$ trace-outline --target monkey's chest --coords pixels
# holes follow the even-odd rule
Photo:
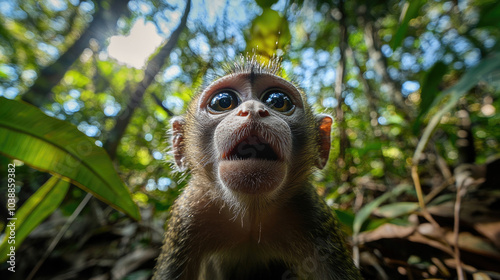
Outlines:
[[[283,279],[283,276],[291,273],[290,269],[283,261],[276,259],[270,259],[263,256],[255,255],[251,253],[241,253],[241,251],[235,254],[228,252],[214,254],[206,258],[201,267],[201,278],[206,279],[238,279],[242,280],[259,279]]]

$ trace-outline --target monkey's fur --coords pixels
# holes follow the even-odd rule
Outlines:
[[[172,208],[162,252],[158,260],[153,279],[328,279],[362,279],[354,265],[332,211],[317,194],[309,179],[314,167],[321,168],[325,165],[330,147],[330,135],[331,118],[325,115],[315,116],[307,104],[305,95],[292,84],[281,78],[279,63],[275,60],[265,67],[254,58],[247,58],[237,63],[221,78],[215,81],[194,98],[185,117],[172,120],[172,140],[174,157],[178,166],[191,169],[191,178],[187,186]],[[282,157],[278,160],[251,159],[236,161],[221,159],[220,150],[227,144],[217,142],[233,137],[239,133],[258,133],[262,139],[278,139],[274,146]],[[283,87],[289,98],[295,102],[292,113],[282,114],[273,111],[252,95],[265,81]],[[218,83],[230,84],[236,88],[242,84],[234,81],[240,79],[245,86],[238,92],[241,104],[232,111],[215,113],[205,108],[213,100],[214,93],[220,92]],[[279,135],[269,136],[263,133],[274,133]],[[241,120],[241,124],[231,124]],[[224,164],[230,167],[229,172]]]

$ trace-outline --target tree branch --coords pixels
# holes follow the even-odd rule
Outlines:
[[[93,38],[102,44],[107,37],[115,31],[116,27],[116,23],[120,16],[126,12],[129,0],[112,0],[109,5],[101,5],[103,1],[96,1],[97,10],[93,17],[92,21],[82,34],[56,61],[42,69],[34,83],[28,91],[23,95],[22,100],[39,107],[52,100],[51,92],[54,86],[58,84],[72,65],[80,56],[84,49],[88,47],[89,41]]]
[[[151,94],[153,98],[157,104],[158,105],[166,112],[169,117],[171,117],[175,115],[173,112],[163,105],[163,104],[161,100],[156,94],[152,93]]]
[[[344,181],[348,179],[348,172],[344,172],[346,164],[346,150],[350,145],[348,137],[347,137],[344,113],[342,106],[344,103],[343,88],[343,84],[346,71],[346,54],[348,43],[348,38],[346,20],[346,14],[344,8],[344,1],[340,0],[337,8],[338,8],[340,15],[339,23],[340,33],[340,43],[339,41],[340,57],[336,71],[335,90],[335,96],[338,102],[338,105],[336,109],[336,120],[338,124],[340,136],[339,151],[339,155],[337,159],[337,164],[343,171],[340,179]]]
[[[165,64],[168,57],[177,43],[178,39],[186,24],[192,1],[188,0],[186,6],[185,10],[179,25],[168,40],[167,42],[153,58],[148,62],[143,79],[136,87],[128,102],[126,107],[117,118],[117,122],[110,132],[107,140],[104,145],[104,147],[108,152],[111,158],[115,158],[118,145],[127,127],[136,108],[142,103],[145,91],[150,85],[153,82],[154,78]]]
[[[389,97],[393,100],[395,106],[407,116],[408,108],[404,102],[403,96],[401,90],[401,84],[390,77],[387,70],[388,66],[385,57],[381,51],[380,46],[377,29],[367,13],[367,9],[366,5],[362,5],[358,10],[359,15],[358,22],[364,29],[364,37],[369,57],[373,60],[375,72],[382,77],[382,81],[388,88]]]

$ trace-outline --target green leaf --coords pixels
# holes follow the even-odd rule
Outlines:
[[[403,192],[412,188],[408,185],[400,185],[392,190],[385,193],[362,207],[356,214],[353,224],[353,234],[356,235],[360,233],[362,226],[372,213],[378,207],[387,200],[391,198],[396,197]]]
[[[383,216],[383,217],[392,219],[398,217],[411,213],[417,210],[419,207],[418,203],[414,202],[397,202],[393,203],[381,206],[377,209],[377,215]]]
[[[442,100],[445,96],[449,95],[453,96],[449,102],[456,101],[467,93],[471,88],[477,84],[491,73],[500,70],[500,52],[495,52],[490,55],[484,58],[475,66],[469,69],[456,84],[442,93],[437,100],[438,102]]]
[[[446,65],[440,61],[435,64],[426,74],[422,82],[421,96],[420,111],[414,124],[413,128],[415,132],[420,128],[421,120],[424,115],[428,112],[435,99],[438,95],[439,91],[439,85],[441,82],[443,77],[446,73],[448,69]]]
[[[346,233],[351,234],[352,234],[352,231],[354,219],[355,218],[354,213],[343,210],[338,209],[334,209],[334,211],[337,217],[341,224],[341,225],[345,226],[345,228],[349,229],[349,232]]]
[[[450,97],[443,106],[431,119],[424,131],[415,151],[412,161],[412,165],[417,165],[421,155],[432,133],[439,123],[443,115],[453,108],[460,98],[465,95],[468,91],[480,81],[494,72],[500,70],[500,52],[497,51],[484,58],[475,66],[469,69],[456,84],[440,94],[434,101],[433,104],[437,104],[446,97],[450,95]]]
[[[270,8],[267,8],[263,10],[262,14],[253,20],[250,30],[250,35],[247,39],[247,44],[246,51],[250,53],[255,53],[264,57],[269,58],[276,54],[277,49],[283,49],[289,46],[291,39],[291,35],[288,22],[286,18]]]
[[[7,99],[2,97],[0,101],[0,153],[18,159],[35,168],[53,174],[58,174],[84,190],[92,194],[109,205],[129,215],[135,219],[140,219],[138,208],[132,199],[129,191],[117,174],[109,157],[104,149],[95,145],[95,140],[86,136],[74,126],[58,119],[47,116],[37,108],[17,101]]]
[[[389,222],[388,219],[383,219],[377,218],[375,219],[371,219],[367,221],[367,222],[363,224],[362,231],[369,231],[374,230],[382,225],[387,223]]]
[[[482,7],[481,8],[480,13],[479,20],[477,24],[477,27],[494,27],[499,28],[500,26],[500,21],[498,20],[500,17],[500,2],[496,1],[493,1],[493,2]]]
[[[444,194],[437,197],[430,201],[427,205],[428,206],[433,206],[442,204],[448,202],[457,200],[456,199],[456,195],[455,193],[451,193],[449,194]]]
[[[54,176],[53,176],[43,185],[17,210],[15,215],[12,220],[7,221],[7,225],[11,222],[15,223],[15,244],[9,244],[9,240],[7,237],[10,232],[10,228],[6,227],[5,237],[0,244],[0,262],[4,262],[7,258],[7,255],[10,251],[10,247],[12,246],[17,248],[30,233],[37,226],[51,214],[56,210],[64,198],[69,188],[70,183]]]
[[[404,6],[402,13],[402,17],[404,19],[400,22],[399,26],[392,39],[391,46],[392,50],[396,50],[401,44],[406,35],[410,21],[417,16],[419,11],[425,2],[420,0],[416,0],[414,1],[407,1]],[[403,16],[404,12],[404,18]]]

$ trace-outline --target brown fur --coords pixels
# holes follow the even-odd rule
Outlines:
[[[318,195],[308,179],[315,166],[322,168],[328,156],[330,123],[324,124],[324,120],[332,121],[328,116],[314,116],[306,101],[305,95],[292,84],[284,81],[280,76],[279,62],[273,59],[267,67],[259,64],[254,57],[232,66],[227,75],[214,82],[192,100],[185,119],[173,120],[173,138],[174,154],[177,164],[189,168],[192,175],[188,185],[173,207],[164,244],[153,279],[362,279],[354,266],[331,210]],[[275,84],[295,92],[289,94],[298,108],[288,115],[270,111],[270,117],[255,117],[255,121],[240,117],[234,112],[228,112],[218,116],[204,113],[207,95],[228,83],[233,84],[237,85],[250,84],[241,91],[250,90],[260,92],[265,83]],[[263,130],[291,138],[291,147],[281,148],[285,156],[283,161],[265,163],[265,169],[246,179],[247,171],[260,168],[259,161],[224,162],[229,166],[234,163],[234,171],[222,169],[219,150],[223,143],[213,143],[222,139],[231,139],[233,132],[224,137],[224,130],[239,131],[242,127],[255,125]],[[255,184],[257,195],[230,190],[224,184],[233,184],[231,180],[221,182],[217,170],[236,180],[235,187],[250,181]],[[250,110],[272,110],[255,101],[248,101]],[[272,132],[271,127],[279,127],[285,121],[289,129]],[[272,191],[260,188],[270,182],[274,182],[269,186]],[[248,185],[242,185],[243,189],[248,190]]]

